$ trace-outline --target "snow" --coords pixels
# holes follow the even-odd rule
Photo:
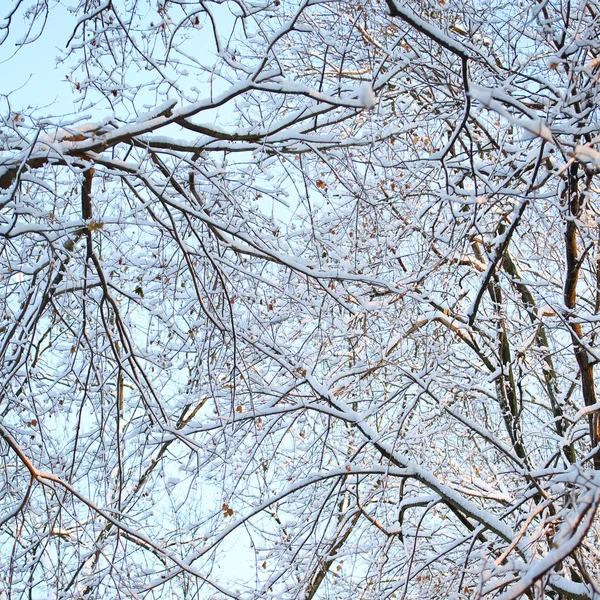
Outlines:
[[[579,161],[586,164],[590,164],[594,166],[600,166],[600,152],[589,145],[577,145],[575,148],[574,155]]]
[[[427,56],[429,41],[406,53],[386,38],[382,56],[357,67],[348,63],[331,79],[335,51],[358,52],[347,35],[336,48],[337,30],[324,28],[332,57],[309,78],[256,69],[256,77],[247,77],[247,55],[214,73],[215,91],[203,87],[199,103],[181,99],[133,106],[129,115],[102,128],[45,124],[35,146],[35,128],[17,123],[20,140],[7,139],[6,167],[14,172],[29,161],[46,159],[20,176],[0,219],[5,239],[5,288],[16,290],[1,318],[17,332],[5,344],[5,369],[35,386],[18,400],[25,406],[34,393],[59,413],[70,382],[84,381],[83,343],[102,355],[90,394],[106,393],[106,403],[86,402],[87,416],[113,409],[118,366],[126,375],[123,427],[123,476],[156,465],[162,471],[136,514],[124,504],[122,522],[114,520],[110,543],[119,528],[134,537],[136,527],[163,542],[161,523],[167,495],[179,507],[189,485],[203,486],[213,470],[224,495],[240,492],[234,518],[211,522],[200,503],[186,542],[171,548],[182,564],[155,571],[147,538],[133,537],[151,560],[142,567],[160,584],[183,570],[199,578],[208,561],[188,570],[195,558],[214,559],[232,531],[256,527],[256,545],[269,546],[269,514],[277,507],[295,545],[305,531],[329,535],[316,513],[329,501],[319,488],[355,485],[350,510],[364,497],[364,509],[402,540],[389,556],[391,570],[397,568],[402,542],[414,555],[414,572],[396,571],[406,578],[407,594],[419,591],[417,568],[449,572],[444,554],[457,540],[456,564],[470,585],[479,573],[496,596],[513,586],[516,595],[538,575],[555,588],[590,597],[587,587],[557,576],[550,567],[559,558],[542,533],[547,499],[567,521],[560,531],[564,544],[583,533],[576,506],[596,501],[584,493],[592,475],[575,468],[562,485],[560,451],[575,438],[583,461],[589,448],[583,421],[599,404],[576,411],[577,379],[565,325],[551,307],[561,304],[561,212],[555,184],[562,185],[544,159],[536,186],[525,194],[543,143],[559,137],[560,119],[532,106],[546,106],[527,86],[486,72],[487,50],[458,42],[424,18],[446,26],[426,12],[422,20],[399,0],[388,1],[417,31],[391,32],[401,40],[435,38],[436,55]],[[57,339],[33,369],[28,369],[21,349],[34,343],[20,323],[33,323],[48,293],[23,297],[34,280],[47,283],[67,326],[90,312],[73,347],[70,332]],[[533,439],[531,457],[516,457],[495,393],[512,369],[528,395],[522,422],[524,444]],[[261,45],[270,66],[285,45],[316,39],[322,32],[291,21],[271,38],[267,19],[259,37],[247,17],[249,52]],[[87,263],[79,201],[82,168],[95,163],[94,208],[105,229],[93,233],[93,247],[102,257]],[[123,311],[117,323],[131,340],[110,359],[110,340],[91,327],[97,305],[114,298]],[[430,68],[439,68],[458,92],[438,110],[435,98],[411,96],[406,77],[414,72],[426,82]],[[544,387],[544,352],[556,355],[556,396],[567,411],[564,437],[552,425],[558,421]],[[362,518],[339,555],[376,554],[378,530]],[[288,194],[297,229],[292,233],[254,197],[262,191],[272,197]],[[600,151],[583,136],[563,145],[572,160],[600,166]],[[485,293],[480,309],[464,310],[495,273],[505,293],[500,307]],[[600,315],[588,316],[584,278],[580,280],[582,302],[570,323],[584,322],[587,333]],[[514,279],[504,272],[501,260],[513,233],[510,249],[524,275]],[[500,325],[505,326],[512,362],[497,368]],[[254,461],[268,457],[264,494],[255,492]],[[158,451],[163,464],[176,465],[186,444],[192,451],[184,475],[152,461]],[[107,517],[116,495],[93,492],[94,511]],[[79,442],[90,446],[99,428],[84,414]],[[406,146],[429,131],[432,143],[414,156]],[[543,236],[544,205],[549,204],[556,225]],[[179,415],[186,402],[207,406],[189,419]],[[520,302],[518,286],[530,286],[536,305]],[[472,76],[491,88],[462,80],[460,55]],[[411,507],[401,531],[394,529],[398,509]],[[16,432],[27,442],[31,430],[15,416]],[[353,516],[332,499],[335,518]],[[328,185],[326,198],[317,198],[316,179]],[[297,564],[314,550],[308,537]],[[266,51],[263,41],[290,37]],[[97,274],[104,270],[109,285],[104,292]],[[431,523],[440,529],[439,539],[428,537]],[[81,243],[61,245],[74,231]],[[542,326],[549,333],[546,345],[538,342]],[[54,462],[39,459],[40,468],[55,469]],[[428,512],[417,509],[438,501],[441,505]],[[533,143],[520,143],[518,126]],[[217,472],[222,460],[230,470],[221,477]],[[423,512],[423,535],[414,530]],[[134,499],[136,478],[125,492]],[[536,485],[551,497],[538,500]],[[85,490],[85,475],[72,486]],[[399,189],[388,198],[390,179]],[[462,94],[469,86],[473,107]],[[483,123],[486,136],[472,123]],[[31,454],[43,456],[32,443]]]
[[[140,123],[152,120],[162,115],[169,114],[172,109],[174,108],[177,103],[177,100],[171,99],[172,100],[167,100],[154,107],[149,111],[138,116],[135,120],[135,122]]]
[[[533,139],[537,137],[549,142],[553,142],[553,137],[550,129],[542,120],[527,120],[519,119],[514,122],[525,130],[522,139],[525,140]]]
[[[390,3],[393,4],[395,14],[399,16],[408,23],[431,38],[435,40],[441,45],[459,56],[468,58],[471,53],[466,46],[446,34],[440,29],[431,23],[426,21],[420,17],[404,4],[396,0],[390,0]]]
[[[376,99],[372,84],[365,82],[360,85],[358,96],[359,100],[363,107],[367,109],[371,109],[375,107]]]
[[[594,492],[585,495],[576,510],[576,514],[570,525],[565,521],[560,532],[560,540],[557,540],[558,546],[549,551],[542,559],[534,561],[526,567],[525,573],[519,582],[514,585],[506,592],[500,596],[498,600],[515,600],[528,590],[536,581],[548,573],[555,566],[576,550],[581,543],[593,521],[600,498],[600,489],[596,488]]]
[[[526,141],[531,139],[540,138],[549,142],[553,142],[553,137],[550,128],[540,119],[535,117],[533,112],[520,102],[509,96],[500,90],[493,88],[488,88],[469,81],[469,94],[472,99],[477,101],[487,108],[496,112],[506,119],[509,123],[518,126],[524,130],[522,139]],[[528,118],[522,118],[516,117],[505,108],[505,104],[512,106],[525,114]]]

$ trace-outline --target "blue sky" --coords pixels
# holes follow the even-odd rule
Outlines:
[[[0,79],[2,83],[0,93],[4,95],[8,94],[12,110],[16,112],[29,108],[40,108],[40,115],[72,112],[75,108],[71,98],[70,85],[66,80],[68,69],[63,65],[56,65],[56,58],[60,53],[60,48],[64,48],[71,32],[68,13],[61,5],[51,7],[46,25],[39,39],[33,43],[19,46],[18,42],[23,38],[27,30],[22,14],[18,12],[13,19],[9,37],[0,47]]]

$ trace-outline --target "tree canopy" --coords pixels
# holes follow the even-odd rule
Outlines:
[[[401,0],[346,2],[314,0],[9,0],[0,27],[0,45],[16,65],[24,46],[54,53],[76,109],[55,108],[44,89],[19,106],[4,81],[0,119],[0,466],[0,598],[354,599],[423,598],[599,598],[600,410],[593,376],[600,357],[599,130],[600,12],[599,1]],[[49,21],[59,14],[62,44],[56,49],[44,42]]]

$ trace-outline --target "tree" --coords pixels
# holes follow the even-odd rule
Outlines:
[[[600,429],[594,378],[600,305],[598,94],[600,30],[598,2],[380,2],[113,0],[82,0],[71,8],[38,0],[14,0],[0,28],[0,43],[13,44],[25,19],[21,45],[42,44],[45,19],[58,10],[67,26],[59,58],[79,107],[75,114],[51,117],[51,108],[21,108],[4,95],[0,165],[0,284],[1,421],[0,554],[4,568],[0,597],[17,598],[472,598],[600,598],[597,511],[600,500]]]

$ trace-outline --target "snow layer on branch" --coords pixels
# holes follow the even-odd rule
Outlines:
[[[154,107],[149,111],[138,116],[135,122],[139,123],[151,120],[160,116],[169,115],[174,107],[177,103],[177,100],[170,99]]]
[[[587,145],[583,146],[578,144],[575,149],[574,155],[580,162],[590,164],[594,166],[600,166],[600,152],[597,150]]]
[[[358,95],[360,103],[367,109],[371,109],[374,108],[376,101],[375,93],[371,84],[366,82],[365,82],[360,86]]]
[[[499,114],[503,117],[510,123],[524,129],[523,140],[533,139],[538,137],[548,142],[554,142],[550,128],[540,119],[533,116],[532,112],[521,103],[515,99],[495,89],[477,85],[471,82],[469,84],[469,95],[472,99],[477,101],[487,108]],[[503,105],[508,103],[527,115],[527,118],[519,118],[510,113]]]

